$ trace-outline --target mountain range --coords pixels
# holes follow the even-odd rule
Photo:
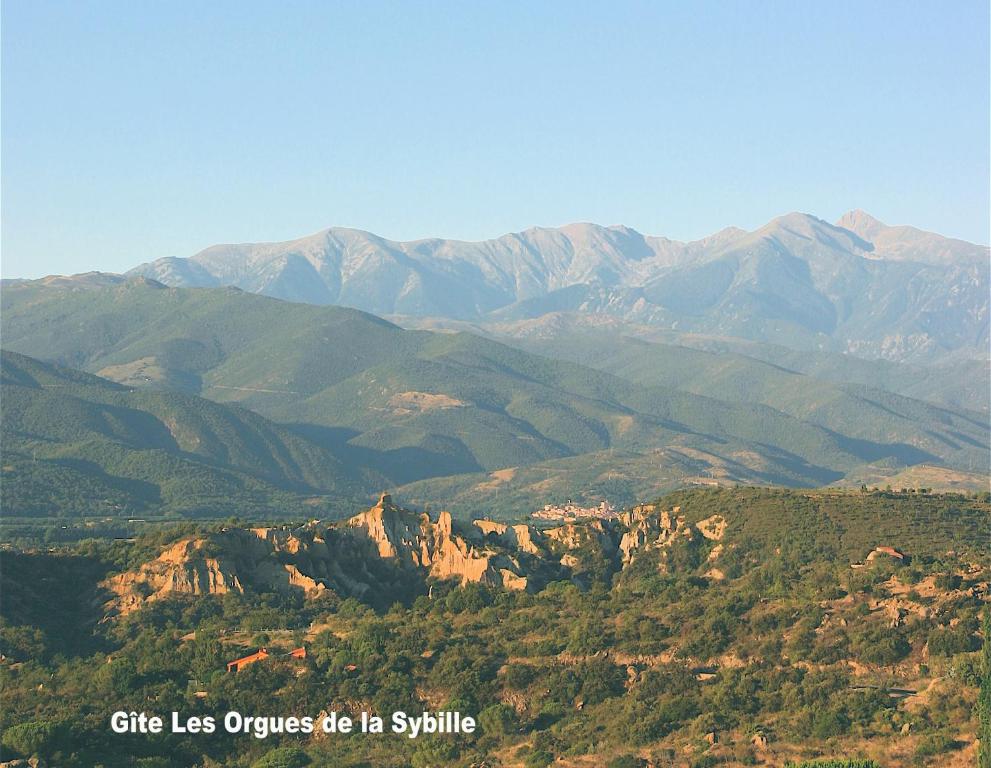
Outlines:
[[[61,489],[94,484],[89,499],[126,496],[123,506],[196,514],[243,509],[288,511],[364,498],[387,486],[411,503],[439,503],[466,517],[483,504],[488,514],[515,515],[567,498],[624,503],[688,482],[817,485],[865,480],[922,464],[980,473],[988,451],[987,413],[907,397],[879,386],[828,381],[741,355],[723,355],[614,336],[581,342],[585,360],[560,337],[554,349],[538,354],[470,333],[408,330],[359,310],[281,301],[231,288],[170,288],[147,278],[88,275],[4,284],[3,347],[45,362],[9,356],[4,359],[5,486],[4,506],[12,514],[42,514],[39,494],[63,472],[77,473]],[[185,471],[203,478],[203,483],[182,483]]]
[[[333,228],[290,242],[214,246],[188,258],[164,258],[139,266],[127,273],[179,287],[233,287],[295,302],[349,306],[383,316],[434,317],[465,321],[501,322],[539,318],[558,311],[603,315],[674,332],[746,339],[804,350],[840,352],[895,361],[926,362],[986,358],[989,340],[989,248],[902,226],[888,227],[862,211],[851,211],[833,225],[808,214],[786,214],[751,232],[731,227],[698,241],[684,242],[643,235],[628,227],[575,224],[555,229],[534,228],[479,243],[437,239],[397,242],[358,229]]]

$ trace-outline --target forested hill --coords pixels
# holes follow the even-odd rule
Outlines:
[[[363,498],[369,487],[383,480],[364,468],[348,465],[327,449],[242,407],[221,405],[189,394],[135,389],[71,369],[49,365],[12,352],[3,352],[0,364],[2,373],[3,507],[6,517],[64,517],[105,515],[122,516],[176,514],[192,516],[264,513],[344,510]]]
[[[69,548],[3,552],[0,633],[4,703],[0,716],[4,759],[37,755],[60,768],[146,768],[320,766],[567,768],[671,766],[782,767],[805,760],[835,757],[843,768],[967,768],[975,763],[978,720],[974,706],[984,670],[981,654],[991,623],[980,618],[989,598],[989,501],[932,494],[810,492],[741,488],[679,492],[627,511],[617,520],[567,522],[542,529],[420,515],[385,500],[343,522],[252,528],[216,524],[164,528],[133,541],[87,541]],[[108,732],[107,717],[115,709],[220,716],[230,710],[265,717],[450,709],[478,718],[480,728],[472,737],[438,738],[214,735],[117,736]],[[233,674],[226,665],[262,647],[269,655]],[[288,655],[302,646],[305,659]]]
[[[419,501],[451,503],[462,512],[474,503],[492,503],[491,492],[506,490],[514,505],[503,514],[523,514],[542,502],[599,495],[607,488],[610,500],[623,504],[703,476],[717,481],[817,486],[847,480],[858,485],[877,468],[889,471],[924,464],[965,471],[983,467],[989,442],[986,415],[934,405],[886,392],[858,392],[793,376],[780,403],[740,402],[626,378],[570,362],[545,358],[470,334],[409,331],[357,310],[288,303],[231,289],[174,289],[146,280],[104,282],[91,277],[4,285],[3,342],[5,348],[94,373],[140,391],[179,391],[228,405],[241,405],[282,424],[324,456],[372,473],[369,487],[360,471],[347,476],[365,494],[391,486]],[[317,491],[338,487],[339,473],[319,481],[302,467],[295,477]],[[548,479],[552,500],[539,495],[540,484]]]

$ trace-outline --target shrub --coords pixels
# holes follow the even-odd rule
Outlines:
[[[505,681],[508,686],[516,690],[523,690],[533,681],[537,674],[535,669],[532,665],[526,664],[508,664],[505,669]]]
[[[434,768],[453,764],[458,755],[458,749],[455,743],[446,738],[435,738],[431,739],[420,739],[412,758],[412,768]]]
[[[939,732],[930,734],[921,739],[917,746],[915,754],[919,757],[926,757],[943,754],[956,748],[956,743],[954,739],[945,733]]]
[[[980,644],[977,638],[969,631],[969,627],[961,624],[955,627],[943,627],[934,629],[928,636],[929,651],[930,655],[945,656],[950,656],[979,649]]]
[[[957,574],[942,573],[937,575],[934,579],[934,583],[937,588],[943,591],[949,591],[958,589],[962,583],[962,578]]]
[[[715,756],[706,754],[695,758],[690,764],[691,768],[714,768],[719,762]]]
[[[854,642],[853,651],[865,662],[880,665],[889,665],[901,660],[911,652],[911,646],[900,630],[875,625],[866,628],[857,635]]]
[[[648,763],[643,759],[631,754],[616,756],[607,762],[606,768],[644,768]]]
[[[836,709],[829,709],[827,710],[818,712],[813,716],[812,735],[819,739],[824,739],[839,735],[846,732],[849,727],[850,723],[848,716],[842,710]]]
[[[524,764],[526,768],[545,768],[553,762],[554,758],[553,754],[546,750],[536,750],[526,757]]]
[[[270,751],[257,761],[252,764],[252,768],[301,768],[310,764],[310,759],[306,753],[297,747],[280,747]]]
[[[25,757],[30,757],[34,755],[45,755],[54,750],[59,736],[59,728],[57,724],[45,721],[33,721],[11,726],[6,729],[2,736],[2,745],[16,753]]]
[[[484,734],[490,736],[502,736],[513,732],[517,726],[516,712],[509,706],[501,703],[492,705],[482,710],[479,716],[479,724]]]
[[[579,655],[591,654],[603,649],[606,643],[601,623],[590,619],[580,621],[575,625],[570,634],[567,649],[571,653]]]

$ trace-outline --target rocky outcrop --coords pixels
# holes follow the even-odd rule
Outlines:
[[[175,595],[220,595],[228,593],[244,593],[247,587],[263,591],[301,591],[308,596],[316,596],[327,588],[327,549],[322,539],[309,535],[300,537],[285,529],[230,529],[215,534],[185,539],[173,544],[158,557],[135,570],[112,577],[102,585],[112,596],[110,603],[114,612],[126,613],[146,603]]]
[[[546,579],[539,533],[525,525],[508,526],[484,521],[462,526],[443,511],[434,522],[429,516],[398,508],[385,493],[376,505],[338,525],[322,526],[316,522],[299,529],[278,528],[228,529],[212,534],[184,539],[170,546],[160,556],[130,572],[112,577],[102,585],[112,595],[107,607],[111,613],[126,613],[150,601],[177,595],[221,595],[229,592],[262,591],[301,592],[307,597],[317,597],[331,588],[339,594],[361,596],[373,588],[389,587],[368,567],[377,561],[398,580],[450,579],[463,583],[475,582],[517,590],[540,586]]]
[[[391,497],[387,494],[383,494],[375,506],[349,519],[346,524],[356,535],[366,540],[374,545],[380,557],[394,559],[403,564],[421,566],[425,564],[423,560],[424,528],[430,526],[429,518],[425,515],[416,517],[402,511],[392,503]]]
[[[622,563],[629,563],[637,553],[658,548],[668,547],[680,539],[691,541],[698,535],[709,541],[721,542],[727,530],[728,522],[722,515],[716,514],[699,521],[693,525],[688,523],[679,506],[673,507],[670,511],[657,509],[655,505],[646,504],[637,506],[620,516],[620,522],[623,529],[619,543]],[[717,560],[724,548],[722,543],[715,545],[706,558],[710,561]],[[715,569],[711,572],[717,578],[724,578],[720,570]]]
[[[558,527],[547,529],[544,533],[548,538],[569,549],[576,549],[586,546],[594,546],[606,551],[615,548],[613,526],[606,521],[596,519],[586,522],[570,522]]]
[[[489,520],[477,519],[472,523],[483,535],[493,537],[502,546],[531,555],[542,556],[546,554],[542,543],[545,537],[534,527],[525,524],[509,525]]]
[[[654,505],[639,505],[621,516],[621,521],[627,529],[620,542],[623,563],[629,563],[637,552],[659,547],[670,546],[678,537],[693,538],[692,527],[686,523],[684,516],[680,514],[680,507],[674,507],[670,512],[665,510],[658,511]]]
[[[233,528],[180,540],[137,569],[109,578],[103,585],[112,596],[107,606],[111,613],[125,613],[152,601],[176,595],[217,595],[255,591],[297,592],[311,599],[331,590],[340,595],[361,597],[373,589],[384,591],[431,579],[484,584],[514,590],[534,590],[551,580],[572,578],[579,584],[592,563],[620,568],[640,552],[669,545],[680,537],[692,538],[696,532],[707,539],[722,539],[727,521],[717,515],[700,522],[697,527],[687,524],[678,507],[669,512],[645,504],[634,508],[617,520],[574,521],[542,531],[527,524],[511,525],[487,520],[457,521],[444,511],[435,518],[398,507],[386,493],[374,506],[340,523],[326,525],[315,521],[301,527]],[[709,559],[715,559],[722,545],[717,545]]]
[[[376,506],[349,519],[347,525],[351,532],[368,543],[380,558],[392,561],[401,567],[423,569],[433,578],[483,583],[517,589],[526,588],[528,581],[518,562],[503,552],[491,549],[482,533],[495,533],[507,550],[518,548],[516,528],[492,524],[473,527],[463,530],[457,526],[448,512],[441,512],[435,523],[427,515],[411,513],[396,506],[388,494],[383,494]]]
[[[47,763],[44,762],[41,758],[35,757],[25,759],[21,758],[0,762],[0,768],[46,768]]]
[[[104,586],[114,595],[117,609],[122,612],[127,612],[147,602],[176,594],[201,595],[209,594],[242,593],[244,588],[234,565],[224,557],[210,555],[209,539],[188,539],[174,544],[154,560],[141,566],[137,571],[120,574],[109,579]]]
[[[720,541],[726,533],[727,522],[723,516],[716,514],[698,522],[696,526],[703,537],[710,540]]]

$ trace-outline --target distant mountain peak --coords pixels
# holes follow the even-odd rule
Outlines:
[[[906,225],[888,225],[860,209],[854,209],[843,215],[837,222],[837,226],[855,233],[874,246],[873,258],[890,261],[904,261],[962,267],[976,263],[988,264],[989,248]]]
[[[864,238],[869,239],[879,231],[888,227],[885,224],[876,218],[861,209],[855,209],[846,213],[837,220],[836,225],[854,232]]]
[[[379,315],[470,321],[536,318],[555,311],[600,314],[681,331],[730,335],[806,348],[828,343],[834,350],[901,360],[917,354],[932,355],[964,347],[981,348],[987,335],[988,248],[907,227],[889,227],[863,211],[853,210],[834,224],[806,212],[787,213],[750,232],[730,228],[690,243],[646,235],[626,226],[577,222],[558,227],[535,227],[481,242],[441,239],[393,241],[357,229],[333,228],[288,242],[216,245],[185,259],[159,259],[130,271],[175,287],[235,287],[294,302],[352,307]]]
[[[792,212],[774,218],[755,232],[772,231],[776,229],[788,229],[799,233],[812,235],[816,233],[836,229],[830,223],[814,215],[802,212]]]

